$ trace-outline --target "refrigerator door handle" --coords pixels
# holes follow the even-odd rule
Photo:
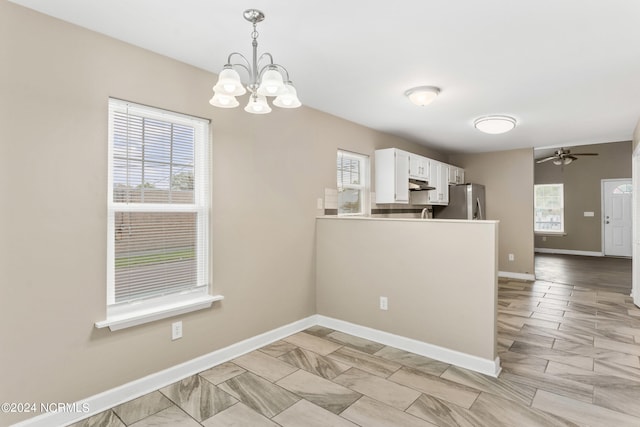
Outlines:
[[[478,219],[480,220],[484,219],[483,212],[482,214],[482,209],[480,199],[478,196],[476,199],[476,215],[474,215],[474,219]]]

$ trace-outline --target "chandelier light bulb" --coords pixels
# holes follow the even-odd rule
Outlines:
[[[209,102],[211,105],[222,108],[232,108],[236,107],[240,104],[235,97],[221,94],[215,93]]]
[[[266,114],[271,112],[273,110],[269,106],[267,102],[266,97],[262,95],[251,95],[248,103],[244,110],[249,113],[256,114]]]
[[[297,92],[294,86],[289,81],[285,86],[287,92],[275,98],[273,104],[281,108],[296,108],[301,106],[301,102],[299,100],[297,96]]]
[[[219,76],[218,81],[213,88],[215,92],[230,96],[236,96],[243,95],[246,91],[241,82],[238,72],[232,69],[230,65],[226,65],[224,69],[220,72]]]
[[[281,73],[274,69],[269,69],[262,75],[261,83],[257,91],[258,94],[268,96],[276,96],[283,95],[286,91],[286,90]]]

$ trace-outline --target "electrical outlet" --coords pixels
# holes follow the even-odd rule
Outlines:
[[[182,321],[180,321],[172,323],[172,340],[176,340],[182,338]]]
[[[546,236],[542,236],[542,241],[545,242],[546,242],[547,239]]]
[[[388,310],[388,298],[386,297],[381,296],[379,302],[379,308],[382,310]]]
[[[510,253],[508,256],[509,261],[514,261],[515,259],[515,258],[514,254]]]

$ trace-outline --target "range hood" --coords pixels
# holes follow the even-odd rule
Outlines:
[[[429,185],[428,181],[424,180],[420,180],[412,178],[409,178],[409,190],[412,191],[420,191],[433,190],[436,188],[433,186]]]

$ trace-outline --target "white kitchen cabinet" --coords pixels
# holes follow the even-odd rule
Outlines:
[[[409,204],[409,163],[410,153],[395,148],[375,150],[375,192],[377,204],[392,203]]]
[[[449,178],[449,165],[443,163],[435,160],[429,159],[430,167],[430,180],[429,182],[431,186],[435,187],[435,189],[428,192],[428,203],[434,205],[447,205],[449,201],[449,194],[448,190]]]
[[[420,180],[427,181],[429,180],[429,159],[422,156],[411,153],[409,153],[409,177]]]
[[[465,183],[465,172],[463,168],[459,168],[459,167],[451,165],[449,165],[449,173],[448,180],[449,184],[461,184]]]
[[[440,163],[440,167],[439,171],[440,177],[439,181],[440,185],[437,188],[439,191],[438,195],[440,204],[443,205],[448,205],[449,201],[449,185],[448,181],[450,165],[442,163]]]

